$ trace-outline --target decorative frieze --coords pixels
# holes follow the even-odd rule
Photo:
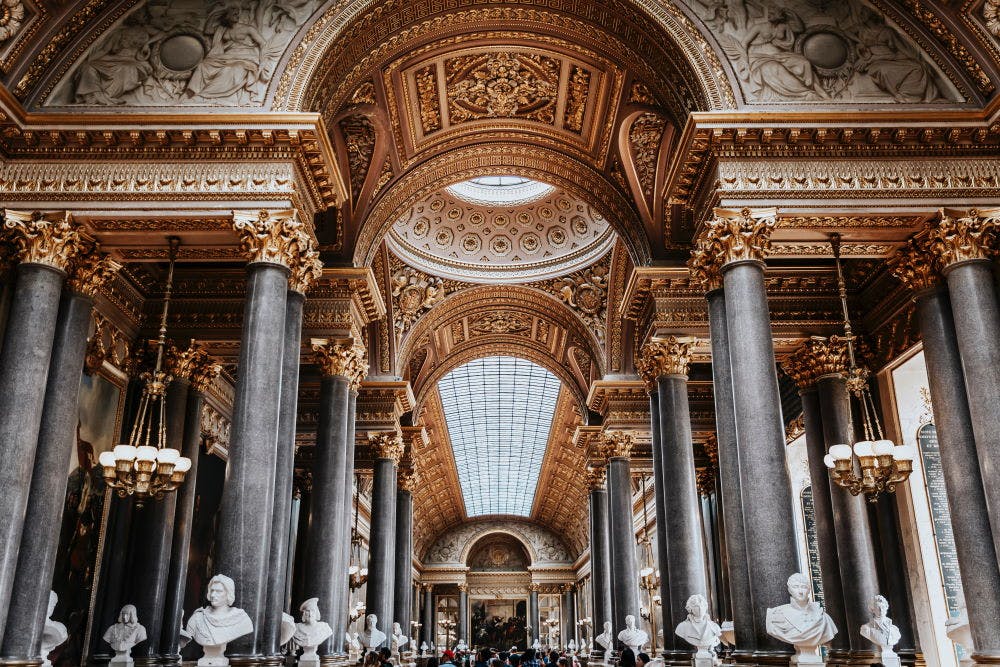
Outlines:
[[[20,262],[46,265],[64,271],[68,270],[71,260],[86,247],[87,238],[74,223],[70,212],[53,212],[25,211],[6,209],[4,213],[4,229],[13,238]]]
[[[939,255],[944,267],[961,262],[975,260],[990,260],[1000,249],[1000,208],[959,210],[955,209],[941,209],[940,214],[940,222],[931,230],[930,241],[930,248]]]

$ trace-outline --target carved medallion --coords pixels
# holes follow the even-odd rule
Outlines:
[[[522,54],[507,52],[496,52],[456,57],[445,61],[449,115],[452,124],[484,118],[523,118],[550,124],[554,122],[561,62],[554,58],[537,54]]]

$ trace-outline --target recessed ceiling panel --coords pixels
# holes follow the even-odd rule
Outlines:
[[[560,386],[560,380],[545,368],[524,359],[497,356],[475,360],[450,372],[439,381],[438,386],[468,517],[492,514],[530,516],[542,462],[551,429]]]

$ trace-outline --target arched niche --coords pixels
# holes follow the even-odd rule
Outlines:
[[[515,572],[526,571],[531,564],[531,559],[526,545],[516,536],[509,533],[495,532],[482,536],[471,546],[466,563],[470,573]]]

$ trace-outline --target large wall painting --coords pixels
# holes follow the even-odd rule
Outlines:
[[[68,483],[64,502],[53,588],[60,599],[53,618],[66,624],[70,639],[52,654],[53,664],[59,666],[79,665],[84,655],[85,644],[105,509],[106,488],[98,461],[100,454],[113,448],[118,434],[123,392],[121,381],[107,374],[82,375],[76,443],[68,463]]]
[[[471,606],[472,634],[474,647],[489,647],[501,650],[509,650],[513,645],[523,649],[527,644],[526,623],[526,601],[522,600],[473,600]]]

